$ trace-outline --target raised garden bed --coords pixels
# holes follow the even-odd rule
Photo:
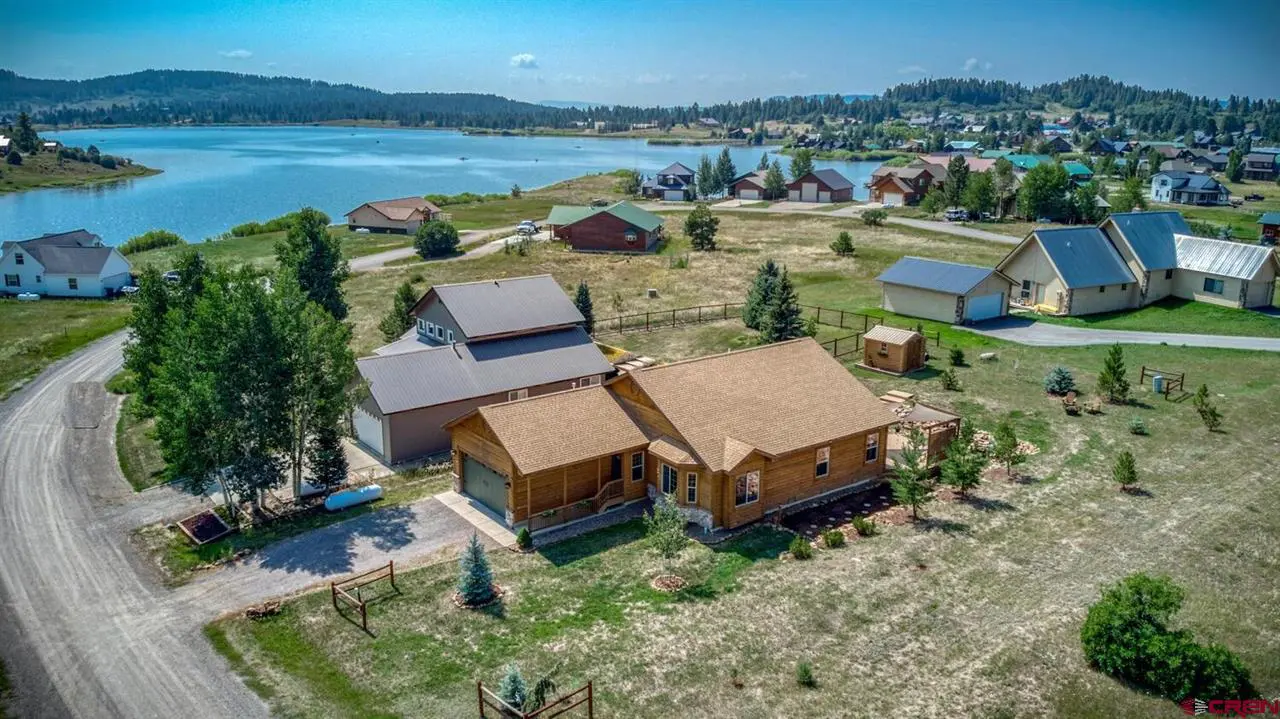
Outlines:
[[[205,510],[178,521],[177,526],[191,541],[197,545],[207,544],[231,533],[232,529],[227,525],[225,521],[212,510]]]

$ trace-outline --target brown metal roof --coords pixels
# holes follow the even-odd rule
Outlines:
[[[425,216],[441,212],[439,207],[421,197],[413,196],[408,197],[368,202],[345,214],[350,215],[363,207],[367,206],[391,220],[400,221],[408,220],[416,212],[422,212]]]

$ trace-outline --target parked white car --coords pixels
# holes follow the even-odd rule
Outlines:
[[[519,234],[523,234],[530,235],[535,234],[540,230],[536,223],[531,220],[524,220],[517,225],[516,232]]]

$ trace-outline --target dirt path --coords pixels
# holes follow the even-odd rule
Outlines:
[[[464,244],[473,244],[493,238],[498,238],[475,246],[462,254],[434,261],[439,262],[457,261],[495,253],[501,250],[503,240],[515,233],[516,226],[461,232],[460,241]],[[388,269],[388,263],[416,256],[416,250],[412,247],[404,247],[351,259],[349,265],[352,272],[364,272]]]

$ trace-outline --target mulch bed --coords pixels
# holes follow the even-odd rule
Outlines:
[[[490,601],[480,604],[468,604],[464,602],[459,594],[455,592],[452,596],[452,600],[456,607],[463,609],[468,609],[473,610],[485,608],[501,602],[507,591],[501,585],[493,584],[494,597]]]
[[[659,575],[651,581],[652,588],[663,592],[672,593],[680,590],[687,586],[687,581],[681,577],[674,575]]]
[[[802,535],[811,540],[817,540],[823,531],[834,528],[840,529],[850,540],[857,536],[849,525],[854,517],[872,517],[878,523],[896,523],[894,522],[882,522],[881,515],[894,508],[890,487],[881,485],[824,504],[791,514],[785,515],[782,521],[783,526]]]

